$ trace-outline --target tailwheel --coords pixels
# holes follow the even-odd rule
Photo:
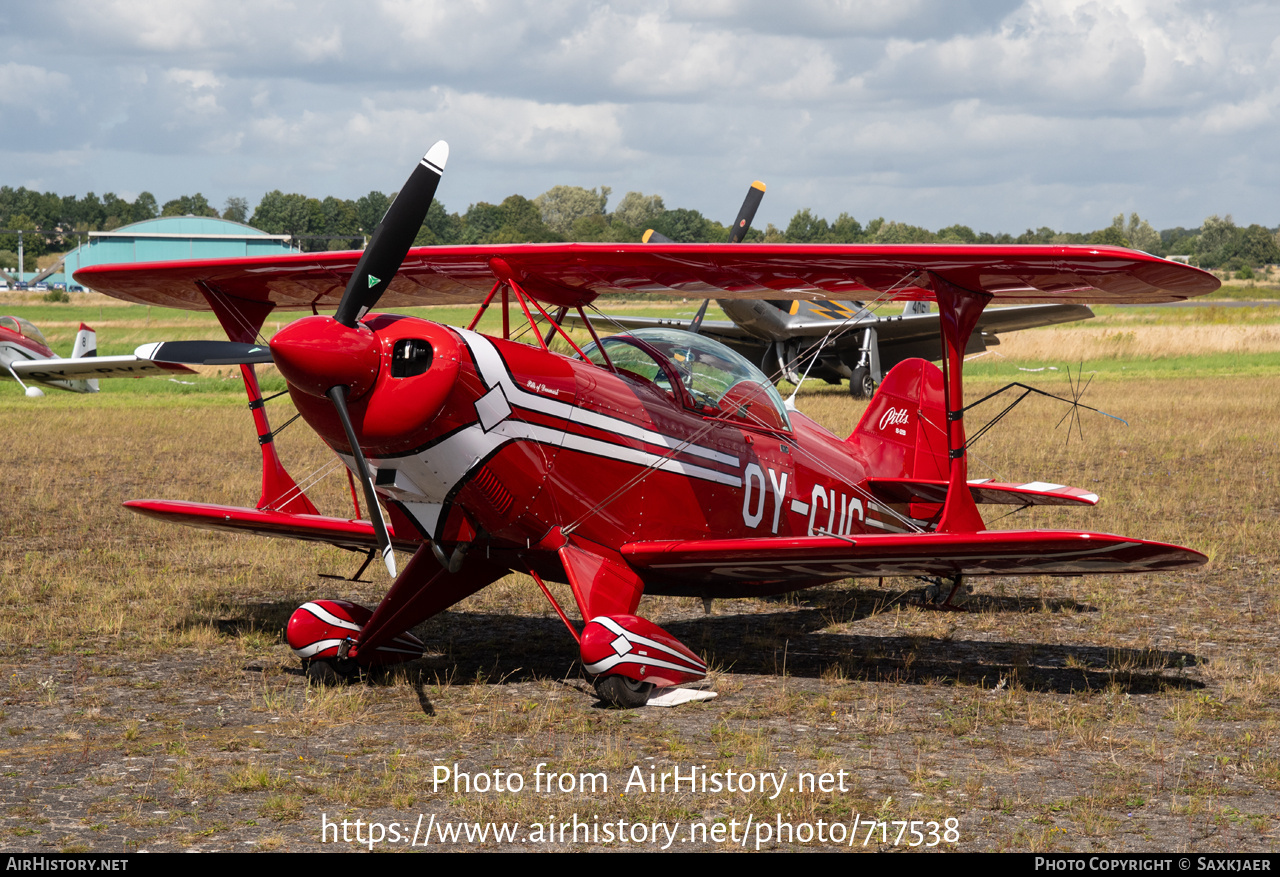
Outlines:
[[[638,681],[620,675],[613,674],[597,677],[594,683],[597,695],[606,703],[617,708],[629,709],[642,707],[647,703],[655,686],[651,683]]]

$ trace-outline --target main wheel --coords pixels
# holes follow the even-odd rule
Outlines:
[[[850,393],[855,398],[871,398],[876,389],[877,385],[869,370],[864,367],[858,367],[853,370],[850,382]]]
[[[645,706],[655,686],[651,683],[641,682],[619,675],[606,675],[595,679],[595,689],[601,700],[615,707],[631,709]]]
[[[331,661],[323,659],[313,659],[306,663],[305,671],[308,680],[316,684],[335,685],[339,682],[339,676]]]
[[[355,661],[350,659],[330,658],[326,659],[312,659],[304,662],[304,668],[307,679],[316,684],[333,685],[354,680],[359,677],[360,670]]]

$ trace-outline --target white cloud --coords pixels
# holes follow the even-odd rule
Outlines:
[[[36,110],[42,121],[47,121],[51,116],[51,111],[48,107],[49,103],[63,99],[70,91],[71,79],[66,74],[36,66],[9,62],[0,65],[0,106]]]
[[[832,217],[845,210],[937,227],[959,221],[988,231],[1071,222],[1073,228],[1103,225],[1118,209],[1135,209],[1159,224],[1192,224],[1214,211],[1276,223],[1264,184],[1277,174],[1267,146],[1280,134],[1280,8],[1265,3],[1195,0],[853,0],[780,4],[758,0],[670,0],[639,6],[595,0],[535,4],[518,0],[382,0],[364,6],[330,0],[194,0],[177,4],[152,0],[51,0],[6,12],[11,50],[0,70],[0,99],[7,124],[31,124],[40,149],[57,152],[74,143],[79,164],[50,164],[0,142],[3,183],[38,178],[55,191],[100,190],[205,191],[215,202],[251,187],[351,196],[394,187],[426,146],[444,136],[454,147],[444,196],[454,208],[519,192],[529,196],[558,183],[642,190],[727,220],[740,201],[743,182],[760,177],[770,184],[761,219],[784,225],[799,206]],[[70,40],[57,73],[43,65]]]

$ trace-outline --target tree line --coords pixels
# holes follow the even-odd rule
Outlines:
[[[359,248],[378,223],[395,195],[373,191],[358,199],[318,198],[275,190],[265,194],[251,214],[246,198],[229,197],[220,213],[200,192],[161,203],[148,191],[127,202],[113,193],[64,196],[2,185],[0,189],[0,228],[23,229],[26,252],[32,256],[69,250],[86,231],[106,231],[160,216],[211,216],[244,223],[271,234],[288,234],[304,250]],[[1088,232],[1064,232],[1045,227],[1016,234],[979,232],[959,223],[935,231],[878,217],[864,224],[845,212],[831,222],[807,208],[797,211],[784,230],[772,225],[749,231],[746,241],[813,243],[1109,244],[1132,247],[1160,256],[1184,256],[1203,268],[1240,271],[1280,262],[1280,234],[1258,224],[1237,227],[1231,216],[1209,216],[1198,229],[1172,228],[1158,231],[1136,213],[1116,216],[1110,226]],[[470,205],[464,213],[450,213],[439,200],[433,202],[415,244],[427,245],[572,241],[593,242],[635,242],[650,227],[676,242],[724,242],[730,229],[690,208],[667,208],[661,196],[629,191],[609,210],[610,187],[555,186],[532,200],[513,194],[498,204],[482,202]],[[0,265],[16,264],[17,235],[0,233]]]

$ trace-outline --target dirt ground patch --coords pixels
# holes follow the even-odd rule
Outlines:
[[[5,617],[0,622],[0,850],[357,850],[355,820],[412,833],[436,825],[431,845],[450,848],[661,849],[668,835],[633,832],[674,831],[671,849],[886,849],[909,846],[918,820],[922,846],[974,851],[1275,850],[1280,832],[1280,671],[1275,537],[1280,456],[1280,379],[1148,381],[1108,387],[1107,409],[1128,413],[1132,428],[1087,428],[1087,445],[1064,446],[1050,409],[1013,427],[1011,443],[982,449],[982,463],[1004,474],[1056,478],[1103,493],[1103,505],[1083,512],[1047,511],[1000,525],[1080,526],[1186,543],[1211,555],[1210,565],[1185,575],[983,580],[963,613],[922,610],[909,580],[862,580],[771,600],[718,600],[707,617],[699,600],[647,599],[640,610],[709,659],[716,699],[670,709],[606,710],[596,700],[561,625],[531,584],[513,576],[417,629],[431,652],[401,671],[347,687],[310,687],[281,639],[293,607],[318,595],[377,602],[386,582],[352,583],[318,577],[353,572],[358,559],[331,549],[166,527],[121,511],[121,500],[153,496],[253,504],[257,454],[242,400],[173,402],[140,413],[68,397],[2,399],[10,489],[0,497],[0,569]],[[516,838],[444,842],[441,827],[520,823]],[[326,453],[292,431],[281,441],[295,475],[326,462]],[[811,395],[805,408],[848,432],[847,395]],[[722,787],[649,788],[674,771],[718,779]],[[533,788],[547,773],[573,777],[573,790]],[[444,770],[469,773],[471,790],[436,783]],[[497,771],[524,780],[520,791],[493,791]],[[316,495],[340,504],[346,479]],[[386,835],[378,848],[409,848]]]

